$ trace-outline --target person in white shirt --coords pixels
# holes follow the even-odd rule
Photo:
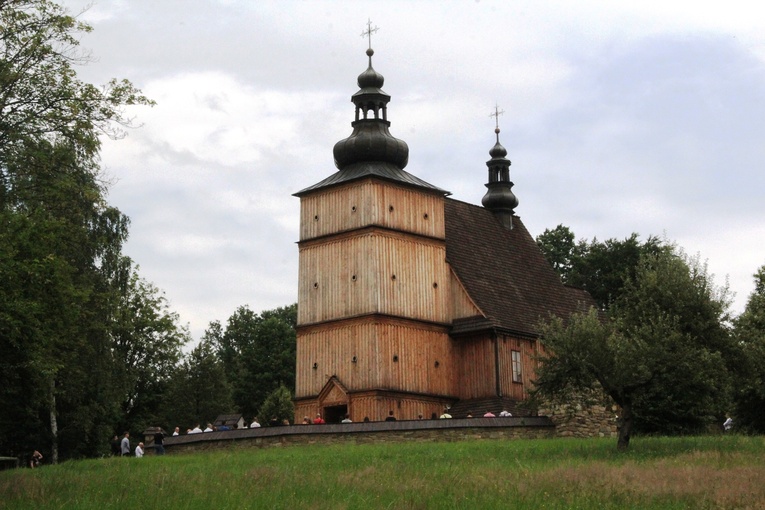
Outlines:
[[[212,424],[208,423],[206,429],[205,427],[204,432],[212,432],[214,430],[212,426]]]
[[[140,458],[144,456],[144,452],[143,448],[144,444],[145,443],[139,442],[138,445],[135,450],[135,457]]]
[[[501,417],[511,417],[512,415],[511,413],[505,410],[502,410],[499,415]]]
[[[172,435],[174,436],[178,436],[179,434],[179,427],[175,427],[174,431]]]
[[[438,418],[442,419],[450,419],[453,417],[448,413],[448,409],[444,409],[444,410],[443,414]]]
[[[258,418],[254,416],[253,421],[250,425],[250,428],[257,428],[261,427],[261,425],[258,421]]]
[[[194,429],[191,430],[187,433],[190,434],[202,433],[202,429],[201,429],[199,424],[197,424]]]

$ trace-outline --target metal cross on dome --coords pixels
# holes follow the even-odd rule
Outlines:
[[[504,114],[504,110],[500,111],[498,106],[499,105],[495,104],[495,111],[488,116],[493,117],[495,117],[496,125],[496,129],[499,129],[498,123],[498,119],[500,115]]]
[[[365,30],[361,33],[361,37],[368,37],[369,43],[369,49],[371,49],[371,35],[379,30],[379,27],[375,26],[373,29],[371,19],[368,19],[367,25],[367,29]]]

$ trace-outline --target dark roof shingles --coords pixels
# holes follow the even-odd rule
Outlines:
[[[586,292],[564,286],[519,218],[513,216],[513,230],[506,230],[491,212],[482,207],[446,198],[445,203],[446,240],[447,260],[464,285],[467,292],[496,328],[536,336],[539,321],[551,314],[563,317],[594,304],[593,300]]]

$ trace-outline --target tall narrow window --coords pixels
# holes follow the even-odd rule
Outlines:
[[[513,382],[520,383],[522,382],[522,374],[521,351],[511,350],[512,360],[512,378]]]

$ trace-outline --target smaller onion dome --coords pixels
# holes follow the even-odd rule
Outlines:
[[[500,130],[498,126],[495,130],[496,138],[496,143],[489,152],[491,159],[487,162],[489,182],[485,185],[488,189],[482,200],[483,206],[494,214],[506,228],[512,229],[512,219],[515,207],[519,206],[519,201],[512,191],[513,184],[510,180],[509,169],[511,161],[506,158],[507,151],[499,142]]]
[[[360,89],[381,89],[384,83],[384,79],[383,75],[377,72],[372,66],[371,58],[374,53],[374,50],[370,48],[365,52],[369,57],[369,65],[367,69],[358,76],[357,83]]]

